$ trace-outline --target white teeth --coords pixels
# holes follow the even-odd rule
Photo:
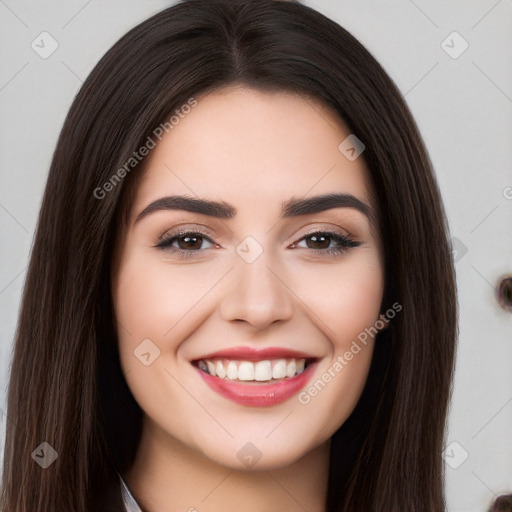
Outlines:
[[[260,361],[254,365],[254,379],[257,381],[266,381],[271,380],[272,376],[272,370],[270,361]]]
[[[291,359],[263,360],[255,362],[232,360],[201,360],[197,363],[199,368],[213,376],[228,380],[267,382],[273,379],[278,380],[286,378],[291,378],[305,371],[306,359]]]
[[[215,365],[210,361],[206,361],[209,373],[213,376],[217,375],[216,374],[215,369]]]
[[[236,380],[238,377],[238,371],[236,363],[234,361],[230,361],[228,364],[227,371],[227,378],[230,380]]]
[[[286,376],[289,377],[289,378],[294,376],[296,372],[296,364],[295,360],[293,360],[289,362],[286,369]]]
[[[286,377],[286,361],[285,359],[281,359],[276,361],[272,370],[272,377],[275,379],[281,379],[285,377]]]
[[[241,362],[238,369],[238,379],[240,380],[247,381],[254,380],[255,376],[255,367],[253,363],[249,362]]]
[[[224,368],[222,361],[217,361],[217,364],[215,365],[216,375],[221,378],[225,378],[227,374],[226,370]]]

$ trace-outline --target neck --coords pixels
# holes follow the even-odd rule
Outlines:
[[[141,438],[134,463],[124,477],[140,507],[147,512],[178,510],[192,512],[238,512],[242,509],[246,512],[274,511],[303,512],[325,512],[329,463],[329,443],[324,443],[290,465],[279,469],[252,471],[243,471],[219,465],[198,452],[154,428],[145,419]]]

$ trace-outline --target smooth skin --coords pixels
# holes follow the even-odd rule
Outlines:
[[[351,194],[375,210],[368,170],[363,155],[351,162],[337,147],[351,133],[335,114],[317,102],[292,93],[263,91],[236,85],[197,98],[198,104],[152,150],[134,199],[127,229],[119,234],[112,271],[113,292],[122,368],[129,387],[144,414],[142,437],[134,464],[125,477],[139,503],[148,511],[248,512],[273,511],[323,511],[327,487],[330,438],[351,414],[362,392],[369,370],[374,342],[373,338],[305,405],[296,396],[271,407],[243,406],[210,390],[191,362],[209,353],[236,346],[261,347],[284,347],[309,353],[320,360],[306,389],[336,366],[337,357],[345,353],[359,334],[379,320],[384,285],[381,240],[366,215],[352,207],[335,207],[318,213],[282,218],[281,204],[290,199],[337,193]],[[153,201],[174,194],[229,203],[238,211],[233,218],[221,219],[180,210],[155,210],[136,221],[138,215]],[[325,251],[339,244],[332,238],[320,243],[310,235],[321,230],[340,233],[360,243],[335,255]],[[207,234],[193,243],[175,240],[170,247],[156,247],[160,239],[180,230],[199,230]],[[237,246],[250,235],[263,251],[251,264],[238,254]],[[133,353],[144,339],[153,357],[160,354],[147,366]],[[251,467],[237,456],[244,445],[260,459]],[[195,252],[188,258],[173,251]]]

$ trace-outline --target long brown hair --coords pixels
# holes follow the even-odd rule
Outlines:
[[[113,316],[109,270],[115,236],[119,228],[123,204],[129,204],[130,191],[143,169],[143,161],[103,194],[97,193],[172,113],[191,98],[236,82],[265,90],[284,90],[306,95],[330,107],[365,145],[364,158],[370,171],[379,214],[386,278],[383,310],[397,301],[403,309],[378,336],[367,384],[353,413],[332,438],[326,510],[330,512],[445,511],[442,452],[451,387],[457,332],[456,288],[445,213],[432,167],[414,121],[397,87],[366,49],[342,27],[312,9],[298,3],[269,0],[189,0],[162,11],[131,30],[110,49],[93,70],[76,97],[66,119],[53,158],[41,208],[19,315],[8,393],[7,428],[1,504],[3,512],[54,512],[122,510],[116,471],[125,471],[134,459],[141,428],[142,411],[130,393],[120,367]],[[59,454],[45,470],[30,455],[45,441]]]

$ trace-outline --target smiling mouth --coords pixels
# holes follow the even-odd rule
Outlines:
[[[317,360],[313,358],[285,358],[265,359],[257,361],[249,361],[241,359],[229,359],[223,358],[201,359],[192,361],[193,365],[206,374],[229,382],[249,384],[269,384],[282,382],[291,379],[304,372],[309,365]]]
[[[209,388],[218,394],[240,405],[252,407],[265,407],[277,405],[291,398],[299,392],[313,376],[320,359],[309,354],[289,348],[281,347],[274,347],[258,348],[243,346],[237,346],[203,355],[199,358],[190,361],[201,379]]]

